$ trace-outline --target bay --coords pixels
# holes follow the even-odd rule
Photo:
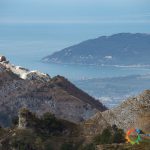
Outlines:
[[[117,105],[125,98],[141,92],[145,89],[150,87],[150,83],[148,79],[144,80],[134,79],[134,75],[150,75],[150,67],[139,67],[134,66],[130,67],[119,66],[99,66],[75,65],[69,65],[49,63],[44,63],[40,60],[44,57],[53,53],[54,52],[83,41],[89,39],[95,38],[104,35],[110,35],[115,33],[124,32],[147,32],[148,30],[145,24],[136,25],[131,23],[126,29],[126,24],[62,24],[58,24],[0,24],[0,54],[5,55],[9,61],[13,64],[27,68],[31,70],[37,70],[42,72],[47,73],[52,77],[58,75],[64,76],[70,80],[80,88],[84,90],[91,95],[102,101],[105,105],[109,107],[113,107]],[[119,78],[128,76],[126,80],[126,84],[122,83],[123,78]],[[135,86],[130,87],[131,79]],[[114,80],[119,82],[121,84],[116,84]],[[140,31],[142,25],[144,30]]]

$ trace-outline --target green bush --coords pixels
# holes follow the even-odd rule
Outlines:
[[[95,136],[93,140],[96,145],[101,144],[105,144],[120,143],[124,143],[126,141],[125,138],[125,134],[123,130],[122,129],[118,129],[117,126],[113,126],[113,131],[107,128],[103,130],[102,134],[97,134],[99,135]]]
[[[31,131],[27,130],[23,130],[21,131],[17,131],[16,135],[12,137],[10,144],[10,146],[18,150],[36,150],[35,145],[35,139],[36,137]]]
[[[45,149],[43,150],[53,150],[51,142],[48,140],[44,143],[44,144]]]
[[[102,134],[98,134],[98,135],[94,137],[94,142],[96,145],[101,144],[111,144],[112,142],[112,134],[110,130],[110,129],[107,128],[103,130]]]
[[[111,144],[112,142],[112,134],[110,130],[109,129],[105,129],[102,133],[101,138],[101,143],[104,144]]]
[[[61,123],[62,122],[57,119],[56,118],[53,114],[49,113],[45,113],[41,119],[41,125],[44,130],[49,134],[52,134],[53,132],[54,135],[60,133],[58,132],[62,132],[64,128],[64,125]]]
[[[74,150],[74,147],[73,143],[64,143],[63,145],[62,143],[61,150]]]
[[[101,134],[99,134],[95,136],[93,140],[94,144],[98,145],[99,144],[101,143],[101,138],[102,138]]]
[[[43,140],[39,137],[38,136],[35,140],[34,145],[35,143],[36,150],[45,150],[45,146]]]
[[[12,121],[12,127],[16,126],[17,124],[18,126],[19,121],[19,117],[17,116],[15,116],[13,117],[11,123]]]
[[[125,138],[125,134],[123,130],[122,129],[118,129],[114,132],[113,137],[113,143],[124,143],[126,141]]]
[[[96,148],[95,144],[91,143],[86,145],[82,148],[80,149],[82,150],[96,150]]]

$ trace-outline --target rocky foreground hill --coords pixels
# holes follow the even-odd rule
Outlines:
[[[106,110],[106,107],[98,101],[73,85],[73,84],[63,77],[59,76],[52,78],[49,75],[41,73],[37,71],[30,71],[27,69],[17,66],[13,65],[7,61],[2,61],[0,64],[0,124],[7,126],[9,125],[13,117],[17,116],[19,108],[25,107],[32,111],[32,112],[36,112],[39,116],[46,112],[50,112],[56,115],[56,117],[68,120],[75,123],[83,121],[88,119],[92,116],[97,112]]]
[[[9,126],[13,117],[18,116],[19,108],[26,107],[19,112],[19,120],[13,120],[13,126],[10,128],[4,128],[0,127],[0,148],[15,150],[13,149],[20,150],[22,146],[26,150],[47,150],[45,149],[61,150],[71,147],[70,150],[116,150],[116,148],[119,150],[127,149],[128,150],[132,149],[139,150],[149,150],[149,138],[145,139],[148,141],[140,141],[140,145],[124,144],[125,138],[124,132],[132,128],[138,128],[145,133],[150,133],[150,90],[146,90],[138,96],[130,98],[125,101],[120,105],[115,108],[108,110],[105,106],[76,87],[73,84],[63,77],[59,76],[52,78],[49,75],[41,73],[37,71],[30,71],[24,68],[10,64],[7,60],[0,62],[0,124],[4,126]],[[105,142],[103,144],[103,138],[106,138]],[[115,137],[114,135],[119,133],[119,135]],[[111,141],[107,142],[107,137]],[[111,134],[111,139],[109,138],[109,134]],[[52,148],[48,147],[52,145]]]
[[[118,125],[116,126],[126,131],[130,129],[135,128],[136,128],[140,129],[146,133],[150,133],[150,90],[145,90],[145,91],[136,97],[130,98],[117,107],[103,112],[99,112],[87,121],[85,121],[83,125],[84,129],[84,135],[88,137],[86,138],[90,138],[92,137],[98,133],[100,133],[107,127],[111,127],[114,125]]]

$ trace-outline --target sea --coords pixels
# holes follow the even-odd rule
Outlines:
[[[77,44],[85,40],[96,38],[103,35],[109,35],[117,33],[126,32],[138,32],[141,26],[136,26],[133,24],[128,28],[126,28],[126,24],[119,25],[117,24],[106,24],[74,23],[76,24],[68,23],[51,23],[47,24],[41,23],[35,23],[31,24],[27,23],[14,23],[8,24],[0,23],[0,55],[5,55],[9,61],[13,64],[27,68],[31,70],[37,70],[42,72],[47,73],[52,77],[58,75],[64,76],[73,82],[80,80],[84,80],[96,78],[106,78],[119,77],[133,75],[139,75],[150,74],[150,67],[142,67],[144,66],[138,67],[134,66],[130,67],[116,66],[99,66],[77,65],[69,65],[49,63],[44,63],[40,60],[44,57],[62,49],[72,45]],[[143,32],[146,32],[146,28],[143,23]]]

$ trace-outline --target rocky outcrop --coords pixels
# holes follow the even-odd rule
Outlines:
[[[6,57],[1,55],[0,56],[0,62],[6,61]]]
[[[150,110],[150,90],[147,90],[143,92],[143,93],[136,97],[130,98],[122,103],[121,105],[114,109],[107,111],[103,113],[102,112],[103,117],[112,125],[115,124],[119,127],[125,130],[132,128],[132,127],[139,128],[138,120],[140,119],[144,119],[144,115],[146,118],[146,114],[149,114]],[[146,120],[147,126],[148,124],[150,129],[150,126]],[[141,126],[141,129],[143,129],[143,126]]]
[[[95,116],[86,121],[82,123],[81,124],[81,135],[86,138],[86,142],[89,142],[90,143],[93,138],[94,136],[95,138],[95,135],[102,133],[103,130],[107,128],[111,128],[110,124],[106,121],[108,120],[104,120],[106,119],[103,117],[101,112],[98,112]]]
[[[76,123],[89,119],[92,116],[99,111],[103,111],[106,110],[106,107],[96,100],[87,94],[76,87],[66,79],[63,77],[59,76],[52,78],[48,75],[35,71],[30,71],[27,69],[21,67],[17,67],[13,65],[8,62],[0,62],[0,68],[1,72],[0,73],[0,123],[6,126],[10,124],[11,119],[15,116],[17,116],[18,110],[23,107],[27,108],[33,112],[36,112],[39,116],[46,112],[54,113],[56,117],[64,119]]]
[[[26,80],[37,80],[42,82],[46,82],[50,81],[51,78],[50,77],[48,74],[45,74],[38,71],[31,71],[27,69],[20,66],[16,66],[11,64],[8,62],[2,62],[1,64],[6,68],[10,70],[13,73],[17,75],[18,75],[19,78]]]
[[[147,90],[143,92],[143,93],[136,97],[130,98],[122,103],[121,105],[113,109],[102,112],[98,112],[97,114],[87,121],[86,120],[83,124],[83,128],[85,129],[83,134],[90,137],[90,138],[96,134],[100,133],[102,132],[104,128],[114,126],[112,125],[117,125],[118,127],[123,129],[126,131],[129,129],[134,128],[138,128],[147,133],[149,133],[150,131],[150,90]]]
[[[30,124],[30,122],[32,122],[31,118],[32,120],[31,114],[32,116],[31,112],[29,112],[26,108],[22,108],[19,112],[19,119],[18,128],[22,129],[26,129],[31,127]]]
[[[28,72],[22,75],[21,76],[22,79],[35,80],[37,80],[43,82],[49,82],[51,78],[50,77],[48,74],[45,74],[38,71],[32,71]]]

